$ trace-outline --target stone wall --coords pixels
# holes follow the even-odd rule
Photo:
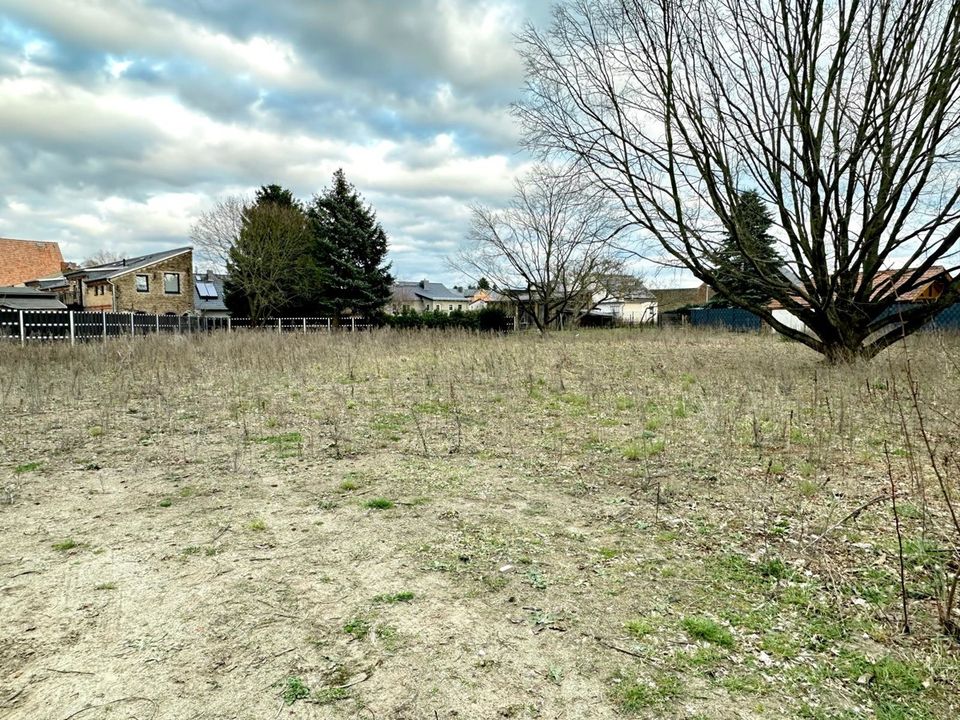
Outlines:
[[[113,279],[115,298],[114,309],[119,312],[135,312],[140,311],[152,314],[173,313],[179,315],[194,312],[194,293],[192,252],[187,252],[120,276]],[[178,273],[180,278],[179,294],[166,293],[164,289],[164,273]],[[136,285],[138,275],[146,275],[148,282],[148,292],[138,292]]]

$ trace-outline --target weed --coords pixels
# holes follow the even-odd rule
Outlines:
[[[325,705],[330,704],[348,697],[347,690],[341,687],[330,687],[317,690],[312,696],[311,700],[318,705]]]
[[[55,551],[59,551],[61,552],[70,550],[79,547],[79,543],[71,538],[66,539],[55,543],[51,546]]]
[[[159,506],[164,508],[171,507],[173,503],[171,498],[163,498],[158,504]]]
[[[378,510],[384,510],[394,508],[394,502],[386,498],[375,498],[366,502],[364,506],[369,509]]]
[[[386,594],[378,595],[373,598],[373,602],[390,604],[401,603],[411,602],[415,597],[413,592],[407,591],[403,591],[395,594]]]
[[[264,531],[267,527],[265,521],[259,518],[258,518],[251,521],[248,525],[248,527],[251,531],[258,532]]]
[[[291,705],[298,701],[306,698],[310,696],[310,691],[308,687],[300,678],[291,676],[285,679],[282,695],[282,699],[286,705]]]
[[[344,480],[339,484],[339,489],[343,491],[351,491],[355,490],[359,488],[359,484],[351,480]]]
[[[16,466],[13,472],[17,475],[37,470],[42,467],[42,463],[38,462],[31,462]]]
[[[344,624],[343,631],[348,634],[359,640],[365,637],[369,634],[371,627],[371,623],[368,619],[361,617],[355,617]]]
[[[95,586],[94,590],[100,591],[115,590],[119,586],[114,582],[103,583]]]

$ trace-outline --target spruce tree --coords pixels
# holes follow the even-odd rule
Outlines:
[[[307,211],[312,235],[312,252],[315,275],[311,300],[321,310],[332,314],[336,322],[346,311],[369,318],[379,315],[390,298],[392,279],[385,259],[387,250],[387,237],[373,210],[346,179],[343,170],[339,168],[334,175],[332,187],[315,196]]]
[[[728,232],[723,246],[715,258],[716,289],[725,299],[711,304],[715,305],[734,304],[738,301],[764,305],[770,301],[770,293],[763,288],[770,286],[770,282],[762,278],[779,275],[784,262],[774,245],[775,241],[768,231],[773,223],[770,213],[759,194],[751,190],[740,193],[735,213],[736,234]]]

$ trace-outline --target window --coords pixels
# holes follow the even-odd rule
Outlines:
[[[449,311],[451,311],[452,312],[454,308],[453,304],[449,305]]]
[[[164,273],[163,279],[164,283],[164,290],[165,294],[180,294],[180,273]]]
[[[145,293],[149,292],[149,276],[144,274],[138,274],[135,279],[136,287],[137,292]]]

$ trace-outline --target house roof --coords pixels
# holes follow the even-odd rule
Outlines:
[[[931,266],[917,278],[910,288],[904,291],[900,290],[911,280],[912,274],[909,270],[893,283],[892,292],[897,302],[910,302],[920,299],[927,290],[935,283],[941,281],[948,283],[953,279],[944,266]],[[899,273],[902,269],[889,269],[877,273],[873,282],[874,291],[870,299],[877,300],[891,293],[891,287],[887,285],[880,289],[877,288],[883,283],[888,283],[895,273]],[[773,300],[767,305],[772,310],[785,308],[779,300]],[[803,299],[794,295],[794,300],[803,307],[810,305]],[[862,279],[862,273],[858,276]]]
[[[185,253],[192,252],[192,247],[188,246],[111,262],[71,271],[64,274],[68,277],[80,277],[88,282],[93,281],[111,279]]]
[[[655,289],[650,292],[657,299],[659,313],[670,312],[691,305],[705,303],[709,298],[708,290],[704,284],[691,288],[677,288]]]
[[[62,271],[64,263],[60,248],[56,242],[24,240],[0,238],[0,286],[8,286],[20,284],[30,280],[57,275]]]
[[[14,310],[67,310],[66,306],[53,295],[35,288],[21,287],[0,287],[0,308]]]
[[[442,284],[423,280],[418,282],[414,281],[398,281],[393,286],[394,294],[420,297],[426,300],[435,301],[465,301],[469,299],[455,291],[448,288]]]
[[[622,275],[609,275],[605,277],[602,283],[609,295],[611,299],[622,301],[641,300],[654,300],[655,296],[651,292],[643,283],[640,279],[632,275],[620,274]]]
[[[226,312],[227,308],[224,301],[224,295],[223,284],[225,279],[224,275],[209,272],[194,275],[194,305],[196,310],[210,312]]]

